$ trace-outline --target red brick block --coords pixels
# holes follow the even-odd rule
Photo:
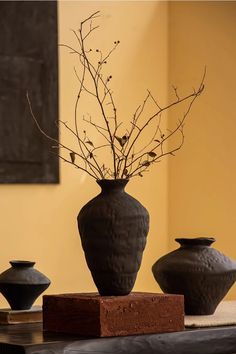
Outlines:
[[[47,295],[43,296],[43,327],[45,331],[75,334],[85,336],[105,337],[168,332],[180,331],[184,329],[184,299],[182,295],[162,294],[134,292],[126,296],[101,296],[95,293],[85,293],[54,295]]]

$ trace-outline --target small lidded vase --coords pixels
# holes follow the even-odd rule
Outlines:
[[[33,268],[35,263],[35,262],[19,260],[10,261],[11,267],[2,273],[0,275],[0,291],[5,298],[8,302],[12,310],[25,310],[30,309],[36,299],[43,291],[47,289],[50,284],[50,281],[47,277],[37,270]]]
[[[185,314],[190,315],[210,315],[214,313],[217,306],[227,293],[236,280],[236,262],[210,246],[216,239],[209,237],[200,237],[196,238],[176,238],[175,240],[180,244],[180,248],[162,257],[156,261],[152,268],[153,275],[164,293],[180,294],[184,294],[185,304]]]

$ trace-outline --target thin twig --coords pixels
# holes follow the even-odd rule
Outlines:
[[[98,10],[81,22],[78,30],[72,30],[77,41],[75,48],[66,44],[60,44],[60,46],[67,48],[70,53],[78,56],[78,64],[81,70],[74,69],[79,85],[74,107],[74,119],[73,130],[66,122],[58,121],[76,138],[78,145],[78,152],[63,144],[59,140],[49,136],[41,127],[33,112],[28,93],[27,98],[32,116],[40,132],[48,139],[54,142],[57,147],[66,150],[70,159],[59,154],[59,158],[85,172],[95,179],[102,178],[131,178],[137,176],[141,176],[148,171],[151,165],[159,162],[165,156],[172,155],[184,145],[184,123],[195,101],[203,91],[206,68],[198,89],[183,97],[180,96],[177,87],[173,86],[175,99],[165,106],[160,105],[157,99],[153,97],[152,93],[148,90],[143,102],[137,107],[129,123],[129,128],[124,127],[123,134],[120,134],[122,122],[118,120],[118,112],[113,93],[110,87],[112,76],[104,73],[104,67],[110,58],[120,42],[116,40],[112,47],[105,54],[99,49],[91,49],[88,45],[88,40],[100,26],[93,23],[101,14]],[[186,111],[182,115],[175,128],[171,130],[165,127],[162,114],[183,103],[187,103]],[[92,119],[89,113],[87,118],[78,114],[83,93],[89,95],[91,102],[97,105],[96,112],[101,120]],[[81,128],[79,121],[82,117],[85,125],[90,125],[103,141],[95,147],[86,131]],[[142,138],[142,144],[138,150],[137,145],[151,123],[153,128],[150,138],[146,141]],[[110,159],[108,164],[100,163],[103,151],[110,147]],[[170,148],[168,143],[170,139],[180,133],[181,141]],[[146,114],[148,104],[153,104],[156,108],[153,114]]]

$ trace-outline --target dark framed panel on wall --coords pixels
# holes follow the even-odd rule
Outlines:
[[[59,164],[58,157],[52,153],[51,142],[42,135],[37,128],[31,116],[25,93],[28,91],[34,112],[42,128],[49,135],[57,139],[58,135],[58,52],[57,17],[57,1],[0,1],[0,134],[0,183],[59,183]]]

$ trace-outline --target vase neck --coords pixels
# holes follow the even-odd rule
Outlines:
[[[110,180],[106,179],[101,179],[103,180],[97,180],[97,182],[101,188],[103,194],[104,193],[108,194],[113,193],[115,193],[120,192],[118,193],[124,192],[126,184],[128,183],[128,179],[114,179]]]
[[[176,238],[175,241],[179,243],[181,247],[185,247],[202,246],[211,246],[212,243],[215,242],[215,239],[211,237],[200,237],[196,238]]]
[[[35,264],[35,262],[29,261],[17,260],[13,260],[9,262],[13,268],[21,268],[25,267],[29,268],[34,266]]]

